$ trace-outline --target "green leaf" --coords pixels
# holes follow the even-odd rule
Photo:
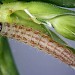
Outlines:
[[[8,41],[6,37],[0,36],[0,68],[2,75],[19,75],[17,70],[12,56],[10,47]]]
[[[75,15],[70,14],[66,15],[68,14],[64,15],[63,15],[55,18],[51,20],[50,21],[56,31],[63,36],[69,39],[74,40],[75,40]]]
[[[1,68],[0,70],[0,75],[2,75]]]

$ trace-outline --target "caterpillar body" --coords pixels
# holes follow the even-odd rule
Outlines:
[[[27,44],[37,48],[49,54],[50,54],[59,59],[65,63],[71,66],[74,66],[75,68],[75,56],[72,52],[72,51],[65,47],[59,44],[50,38],[51,37],[46,34],[42,33],[41,32],[37,30],[33,30],[33,28],[29,28],[22,25],[13,24],[11,25],[8,23],[4,23],[4,25],[1,25],[0,23],[0,29],[1,33],[0,33],[3,37],[4,36],[14,39],[18,40],[22,42],[27,43]]]

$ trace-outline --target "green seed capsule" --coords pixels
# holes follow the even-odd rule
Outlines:
[[[51,23],[52,21],[52,24],[58,33],[59,33],[65,37],[72,40],[75,40],[75,16],[73,15],[66,15],[62,16],[52,19]]]

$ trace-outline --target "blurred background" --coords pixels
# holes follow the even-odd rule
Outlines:
[[[50,55],[47,54],[37,49],[27,45],[27,44],[22,43],[15,40],[9,39],[9,41],[12,51],[13,56],[19,71],[20,75],[75,75],[75,70],[70,67],[67,65],[63,63],[59,60]],[[63,39],[67,41],[67,43],[68,43],[73,47],[75,47],[75,41],[71,41],[66,39]]]

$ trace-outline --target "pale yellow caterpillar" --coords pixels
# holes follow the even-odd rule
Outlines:
[[[33,30],[33,28],[29,28],[22,25],[18,25],[14,24],[10,25],[9,23],[4,23],[4,26],[2,26],[1,35],[11,38],[18,40],[22,42],[27,43],[27,44],[37,48],[47,53],[52,55],[57,58],[58,58],[65,63],[71,66],[74,66],[75,68],[75,55],[67,48],[59,44],[51,39],[50,36],[47,35],[37,30]]]

